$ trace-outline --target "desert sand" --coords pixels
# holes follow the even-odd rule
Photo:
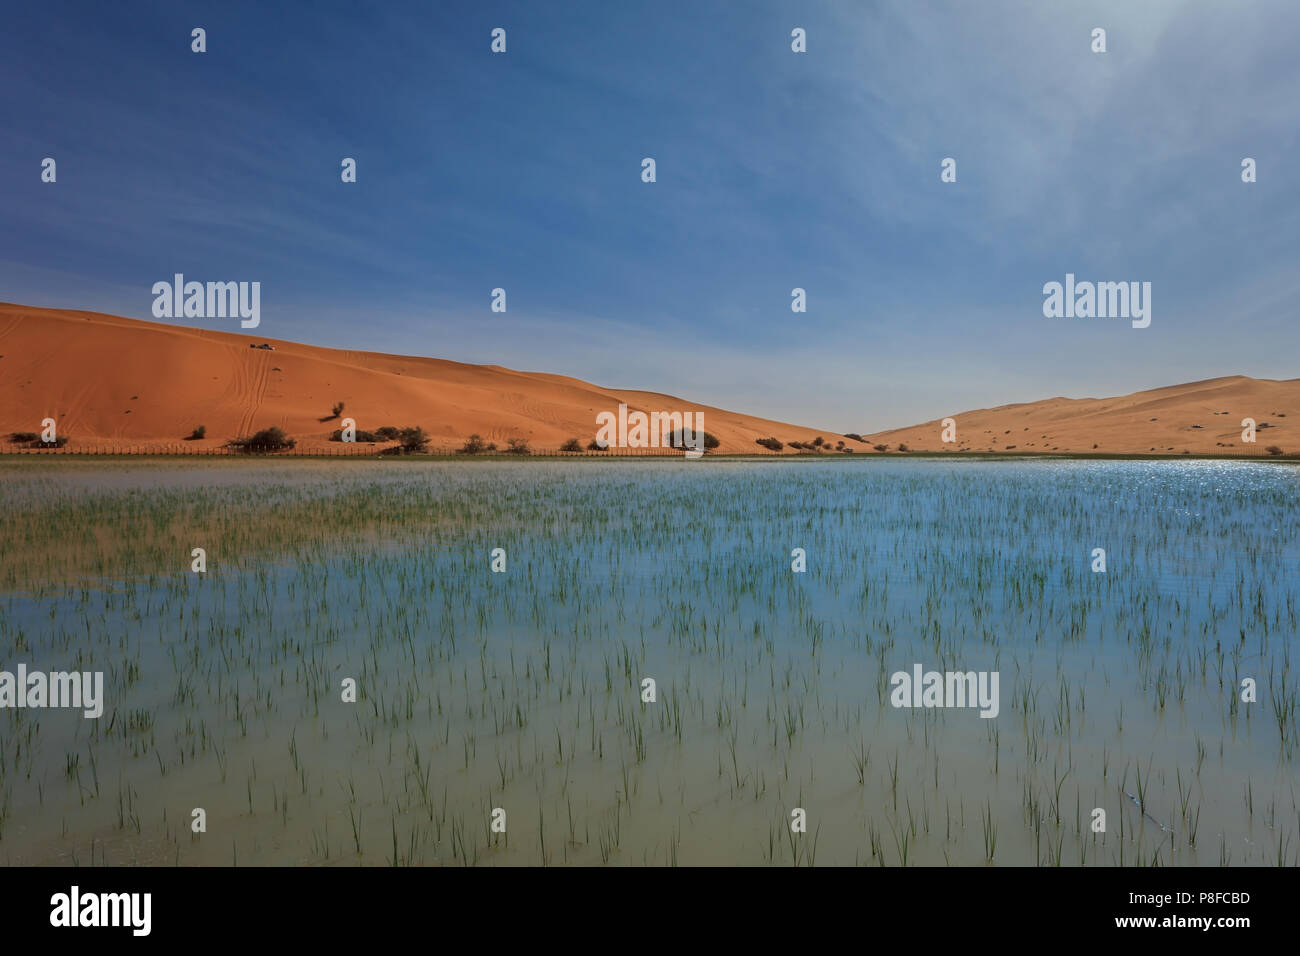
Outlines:
[[[944,443],[942,419],[865,436],[875,445],[886,444],[891,452],[903,445],[912,451],[963,451],[972,452],[1190,455],[1269,455],[1269,446],[1278,447],[1289,456],[1300,452],[1300,379],[1272,380],[1231,376],[1141,391],[1120,397],[1071,399],[1062,397],[951,414],[956,426],[956,442]],[[1255,443],[1242,441],[1243,421],[1247,417],[1256,422]]]
[[[341,424],[330,412],[338,401],[360,430],[419,425],[432,436],[431,450],[453,451],[473,433],[504,448],[509,437],[525,438],[535,451],[554,451],[569,438],[578,438],[584,447],[597,434],[596,414],[626,403],[631,411],[704,412],[704,429],[720,440],[719,452],[763,452],[754,439],[774,436],[783,441],[809,441],[820,435],[834,443],[843,439],[830,431],[766,420],[653,392],[613,389],[562,376],[428,358],[324,348],[254,335],[220,332],[94,313],[0,304],[0,435],[40,431],[42,418],[52,417],[74,447],[115,448],[137,444],[169,444],[193,450],[220,447],[233,438],[275,425],[285,430],[303,449],[340,448],[328,438]],[[205,440],[183,441],[200,424],[206,428]],[[843,438],[858,452],[869,447]],[[249,346],[271,344],[273,351]]]
[[[206,330],[95,313],[0,304],[0,435],[40,431],[42,418],[54,417],[71,450],[166,445],[189,450],[212,449],[271,425],[283,428],[305,450],[341,447],[328,438],[341,424],[330,412],[337,401],[363,430],[420,425],[433,437],[431,451],[452,451],[474,433],[504,448],[508,438],[525,438],[535,451],[553,451],[571,437],[585,445],[596,435],[596,414],[626,403],[631,411],[704,412],[704,428],[719,439],[722,453],[765,453],[754,440],[771,436],[788,444],[822,438],[862,453],[913,451],[1029,454],[1267,454],[1272,445],[1290,455],[1300,452],[1300,379],[1280,381],[1233,376],[1142,391],[1116,398],[1053,399],[954,413],[957,441],[942,442],[942,419],[864,436],[862,443],[831,431],[758,418],[654,392],[610,388],[558,375],[428,358],[325,348],[245,334]],[[1243,443],[1241,421],[1248,416],[1258,422],[1257,442]],[[201,424],[207,438],[184,441]]]

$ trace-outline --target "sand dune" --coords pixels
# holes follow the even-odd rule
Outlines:
[[[596,433],[596,414],[626,403],[632,411],[704,412],[704,429],[720,439],[720,452],[759,452],[754,439],[774,436],[785,442],[843,438],[829,431],[771,421],[652,392],[613,389],[566,377],[435,359],[323,348],[257,336],[204,330],[93,313],[0,304],[0,434],[40,431],[41,419],[51,416],[74,444],[107,447],[136,443],[179,443],[199,425],[206,426],[207,439],[185,444],[189,448],[214,447],[261,428],[277,425],[299,441],[299,448],[339,447],[327,440],[340,421],[327,418],[338,401],[361,429],[420,424],[434,437],[433,448],[457,449],[472,432],[503,447],[510,437],[526,438],[535,450],[553,450],[572,437],[585,445]],[[264,343],[274,345],[274,352],[249,348]],[[860,452],[867,447],[846,440]]]
[[[1300,453],[1300,379],[1270,380],[1231,376],[1148,390],[1114,398],[1092,399],[1053,398],[1035,402],[955,413],[957,442],[942,442],[942,419],[866,436],[874,444],[887,444],[892,452],[902,444],[912,451],[953,451],[1030,453],[1205,454],[1268,454],[1268,446],[1278,446],[1288,455]],[[1251,417],[1257,424],[1256,443],[1242,442],[1242,420]]]
[[[205,330],[94,313],[0,304],[0,434],[39,431],[42,418],[53,417],[75,446],[111,448],[135,444],[173,444],[196,449],[215,447],[273,424],[286,430],[305,450],[340,446],[327,440],[340,422],[328,416],[337,401],[362,429],[420,424],[434,437],[433,448],[452,451],[474,432],[503,447],[510,437],[524,438],[537,451],[555,450],[569,437],[586,444],[596,433],[596,414],[626,403],[631,410],[704,412],[705,429],[721,440],[720,452],[758,453],[757,437],[810,443],[817,435],[869,454],[877,444],[898,450],[1021,453],[1211,454],[1267,454],[1268,445],[1300,453],[1300,379],[1280,381],[1231,376],[1100,399],[1060,398],[956,413],[957,442],[943,443],[941,419],[871,435],[862,444],[833,432],[754,417],[653,392],[604,387],[566,376],[425,358],[325,348],[243,334]],[[1258,422],[1257,443],[1242,443],[1242,418]],[[198,425],[206,426],[207,439],[182,443]],[[274,351],[249,348],[264,343],[274,345]]]

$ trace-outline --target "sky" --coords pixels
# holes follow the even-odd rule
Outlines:
[[[1295,303],[1300,292],[1300,122],[1300,7],[1291,0],[1092,2],[654,2],[186,3],[47,3],[10,6],[0,42],[0,300],[152,319],[153,284],[183,272],[188,280],[261,282],[261,336],[333,347],[421,355],[576,376],[608,387],[650,390],[811,427],[866,433],[984,407],[1056,396],[1096,397],[1232,374],[1293,379],[1300,342]],[[1043,316],[1044,285],[1070,273],[1080,280],[1151,282],[1151,323]],[[166,320],[239,333],[236,319]],[[57,182],[41,182],[43,158],[57,160]],[[357,182],[340,181],[343,158],[356,159]],[[206,30],[207,52],[191,52],[192,28]],[[807,312],[791,312],[792,288],[806,290]],[[1242,183],[1242,158],[1256,160],[1257,182]],[[506,289],[506,313],[491,311],[492,289]],[[506,53],[491,52],[493,28],[506,30]],[[791,51],[793,29],[806,30],[807,53]],[[943,159],[956,160],[956,182],[940,181]],[[1106,29],[1106,53],[1092,52],[1094,28]],[[656,160],[656,182],[642,182],[643,158]]]

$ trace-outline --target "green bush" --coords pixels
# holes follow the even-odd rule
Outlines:
[[[487,443],[477,434],[472,434],[462,447],[458,450],[457,454],[480,454],[494,451],[498,448],[495,443]]]
[[[684,440],[684,429],[679,429],[670,433],[666,438],[664,443],[666,447],[677,449],[686,449],[690,447]],[[720,446],[720,440],[708,432],[702,432],[704,450],[710,450]],[[692,433],[692,443],[697,444],[696,435]]]
[[[290,437],[280,428],[275,425],[257,432],[252,436],[236,438],[229,442],[229,446],[248,452],[268,452],[294,448],[297,442]]]
[[[404,427],[399,433],[400,447],[404,453],[422,453],[426,451],[431,439],[422,427]]]

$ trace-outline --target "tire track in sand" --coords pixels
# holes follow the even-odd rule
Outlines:
[[[269,379],[269,355],[259,350],[248,350],[256,354],[244,355],[245,360],[238,363],[241,367],[237,391],[239,405],[243,410],[241,417],[238,437],[244,437],[253,434],[255,420],[265,396]]]

